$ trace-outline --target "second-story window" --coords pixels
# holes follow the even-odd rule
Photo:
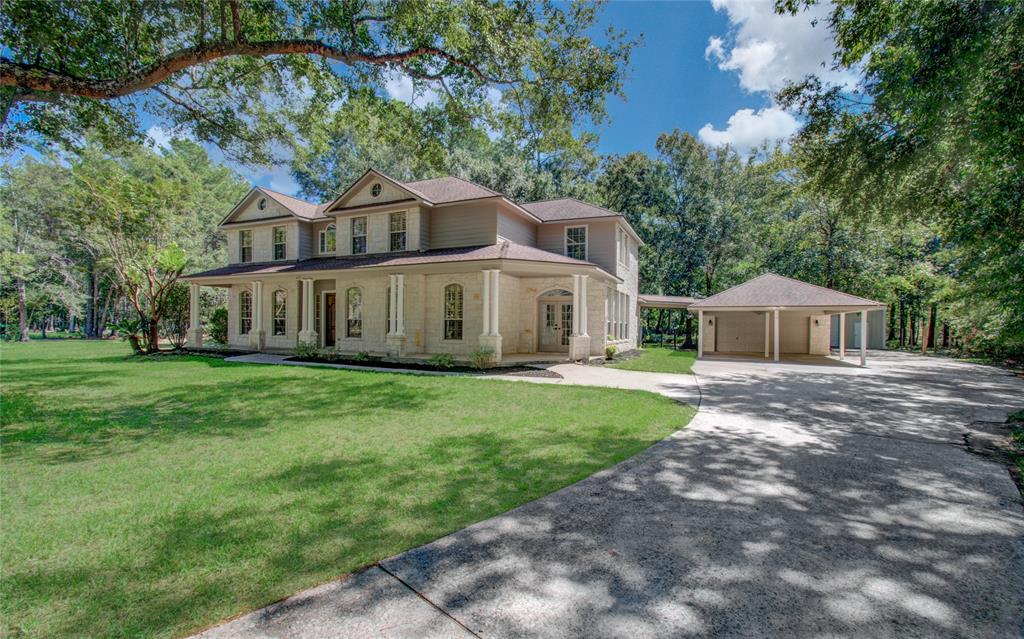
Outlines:
[[[351,221],[352,237],[352,254],[365,254],[367,251],[367,217],[353,217]]]
[[[402,251],[406,250],[407,243],[406,222],[406,212],[390,213],[390,251]]]
[[[331,254],[335,253],[336,247],[336,228],[334,224],[330,224],[319,233],[319,252],[322,254],[331,253]]]
[[[571,258],[582,260],[587,260],[587,226],[565,227],[565,255]]]
[[[286,228],[283,226],[273,227],[273,260],[282,260],[286,259]]]
[[[239,257],[239,261],[244,263],[252,261],[253,251],[253,245],[252,230],[244,230],[239,232],[239,248],[240,252]]]

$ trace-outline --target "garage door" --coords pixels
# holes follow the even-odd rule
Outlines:
[[[780,312],[780,349],[782,353],[801,354],[807,354],[809,350],[809,315],[801,313]]]
[[[764,315],[753,312],[738,311],[734,312],[717,313],[716,341],[715,350],[719,352],[762,352],[764,348]]]

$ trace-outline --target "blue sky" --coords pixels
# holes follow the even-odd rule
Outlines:
[[[630,74],[624,87],[627,99],[611,98],[608,104],[609,122],[600,128],[599,153],[618,154],[639,151],[654,154],[657,135],[677,128],[687,131],[709,144],[731,144],[743,153],[765,140],[782,142],[798,128],[797,119],[774,104],[772,94],[788,80],[797,80],[810,73],[823,74],[830,80],[852,86],[857,79],[849,74],[829,71],[828,64],[834,49],[831,37],[823,24],[812,26],[812,19],[824,17],[830,9],[827,4],[795,17],[775,15],[771,1],[724,0],[667,2],[638,2],[617,0],[605,6],[593,35],[598,38],[609,24],[633,37],[644,36],[640,45],[634,50]],[[253,183],[292,194],[298,190],[285,165],[273,167],[234,167]],[[412,85],[408,79],[397,77],[384,88],[394,99],[413,100]],[[157,142],[167,134],[156,123],[150,134]],[[431,99],[430,91],[414,100]]]

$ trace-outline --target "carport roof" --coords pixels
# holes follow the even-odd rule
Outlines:
[[[767,273],[692,304],[688,308],[697,310],[711,308],[836,307],[850,307],[871,308],[884,307],[883,303],[771,273]]]
[[[641,308],[668,308],[673,309],[680,308],[685,309],[695,302],[698,298],[682,296],[652,295],[642,294],[637,297]]]

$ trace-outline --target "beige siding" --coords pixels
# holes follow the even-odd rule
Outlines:
[[[408,209],[400,209],[381,212],[373,212],[343,215],[337,218],[337,254],[345,256],[352,254],[352,218],[367,217],[367,254],[381,253],[388,252],[390,248],[390,216],[392,212],[405,212],[407,221],[406,228],[406,250],[419,250],[421,233],[420,211],[418,207],[412,207]]]
[[[317,250],[316,243],[318,240],[314,231],[314,225],[310,223],[300,223],[296,225],[296,243],[298,259],[308,259],[314,256]]]
[[[473,203],[469,204],[435,209],[430,213],[430,234],[429,245],[431,249],[436,249],[469,246],[477,246],[495,244],[497,235],[497,205],[493,203]]]
[[[423,251],[431,250],[430,236],[431,214],[430,210],[425,208],[419,209],[418,224],[418,250]]]
[[[537,242],[537,236],[536,229],[537,225],[513,213],[499,210],[497,220],[497,235],[512,242],[523,245],[532,246],[536,246]]]
[[[600,266],[610,273],[616,273],[617,267],[615,236],[616,221],[610,220],[592,220],[576,222],[556,223],[548,223],[540,225],[537,231],[537,246],[544,250],[562,255],[565,255],[565,228],[571,226],[587,226],[588,260]]]
[[[395,186],[384,180],[370,180],[360,189],[353,194],[344,202],[343,206],[349,207],[380,204],[395,201],[410,199],[413,196],[408,192]],[[379,182],[382,188],[379,197],[372,197],[372,185]]]
[[[247,199],[238,212],[231,218],[231,222],[253,221],[279,217],[283,219],[292,217],[291,212],[276,201],[258,192],[253,192]],[[259,201],[264,198],[266,199],[266,206],[264,210],[259,210],[258,205]]]

